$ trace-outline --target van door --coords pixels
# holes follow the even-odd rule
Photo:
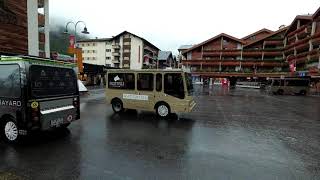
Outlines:
[[[149,110],[153,110],[154,108],[154,100],[155,96],[154,91],[154,74],[152,73],[138,73],[137,76],[137,93],[138,93],[136,97],[136,106],[140,108],[140,109]]]
[[[182,73],[166,73],[163,78],[164,90],[163,89],[164,94],[162,98],[163,101],[169,104],[170,108],[171,108],[171,112],[182,112],[186,111],[186,108],[189,102],[185,99],[186,95],[186,94],[184,86],[184,79]]]

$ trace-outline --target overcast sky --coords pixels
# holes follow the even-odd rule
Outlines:
[[[222,0],[218,1],[214,0],[50,0],[50,9],[51,23],[56,23],[57,19],[71,20],[75,21],[82,20],[87,23],[87,27],[93,37],[101,38],[114,36],[125,30],[143,37],[158,47],[162,50],[170,50],[176,53],[179,46],[185,44],[196,44],[208,39],[222,32],[241,38],[253,32],[263,28],[267,28],[271,30],[277,30],[280,25],[289,25],[297,14],[303,14],[314,13],[320,6],[320,0]]]

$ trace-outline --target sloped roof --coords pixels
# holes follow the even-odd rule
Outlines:
[[[167,60],[171,55],[172,57],[172,52],[170,51],[159,51],[158,55],[158,59],[159,61],[163,60]]]
[[[287,27],[289,27],[286,33],[286,34],[290,32],[293,28],[296,28],[295,24],[296,24],[298,20],[304,20],[309,22],[310,21],[311,23],[313,16],[311,15],[297,15],[290,25]]]
[[[250,43],[247,44],[243,47],[247,47],[254,44],[264,40],[270,37],[280,33],[287,30],[288,28],[289,27],[285,27],[281,29],[280,29],[277,31],[273,32],[273,33],[268,35],[265,37],[261,39],[259,39]]]
[[[184,53],[186,53],[197,48],[210,42],[217,39],[222,37],[226,37],[233,40],[241,43],[244,44],[244,41],[235,37],[229,35],[224,33],[222,33],[218,35],[203,42],[199,44],[195,45],[192,47],[183,52]]]
[[[87,39],[77,40],[77,43],[84,42],[103,42],[110,41],[113,39],[111,38],[95,38],[93,39]]]
[[[274,32],[268,29],[264,28],[260,30],[250,34],[240,39],[244,40],[247,39],[252,36],[265,32],[269,33],[270,34]]]
[[[314,14],[313,14],[312,18],[314,19],[318,16],[320,16],[320,6]]]
[[[123,32],[113,37],[113,39],[117,38],[125,34],[127,34],[127,33],[137,37],[141,39],[151,46],[158,50],[160,50],[160,49],[145,39],[141,37],[127,31],[123,31]]]
[[[192,47],[194,45],[182,45],[177,49],[180,50],[186,50]]]

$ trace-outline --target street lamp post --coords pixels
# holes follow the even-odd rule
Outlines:
[[[82,72],[82,59],[79,59],[83,57],[82,56],[79,51],[81,51],[76,47],[77,41],[77,27],[81,22],[84,26],[84,29],[80,32],[83,34],[89,34],[88,29],[87,31],[86,23],[83,21],[78,21],[75,23],[72,21],[71,21],[67,23],[65,29],[64,34],[69,34],[68,30],[68,26],[71,24],[74,25],[74,41],[72,46],[69,47],[71,48],[73,55],[74,53],[74,63],[77,57],[78,61],[77,62],[78,68],[76,68],[76,70],[77,73]],[[71,37],[70,40],[71,42]],[[68,51],[70,51],[69,49]],[[70,44],[71,46],[71,43]]]
[[[71,21],[67,23],[65,29],[64,33],[67,34],[69,34],[68,30],[68,26],[71,24],[75,25],[74,26],[75,31],[74,32],[75,40],[74,44],[76,45],[77,39],[77,27],[79,24],[80,23],[84,24],[85,27],[84,28],[81,32],[83,34],[90,34],[87,29],[86,24],[84,21],[78,21],[75,23],[72,21]]]

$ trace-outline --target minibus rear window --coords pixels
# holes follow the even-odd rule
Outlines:
[[[57,67],[43,66],[37,65],[33,65],[30,67],[31,85],[31,91],[33,96],[36,97],[48,97],[66,95],[71,95],[76,94],[78,90],[77,87],[77,78],[73,69]]]

